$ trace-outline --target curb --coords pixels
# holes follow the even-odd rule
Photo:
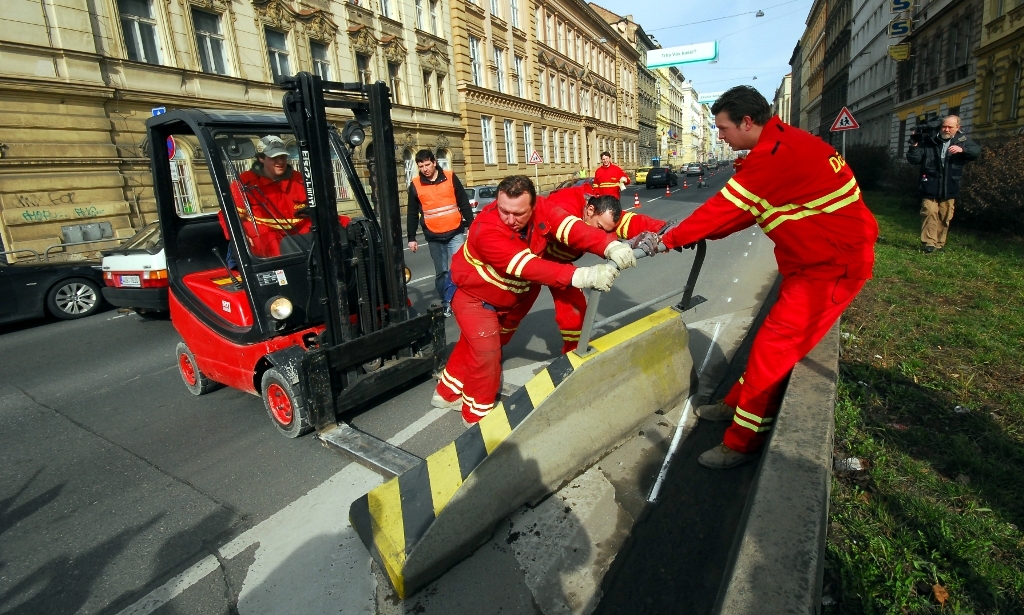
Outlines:
[[[838,320],[810,353],[794,367],[772,436],[766,446],[749,496],[724,580],[713,612],[718,614],[821,613],[821,595],[831,478],[834,413],[839,354],[839,324]]]

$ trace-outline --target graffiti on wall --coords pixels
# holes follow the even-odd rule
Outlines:
[[[70,205],[74,203],[75,192],[50,192],[45,194],[41,193],[34,194],[16,195],[15,197],[20,207],[33,208]]]

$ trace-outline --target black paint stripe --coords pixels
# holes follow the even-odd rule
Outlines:
[[[550,364],[547,368],[549,375],[554,386],[556,387],[570,375],[574,370],[573,366],[566,355],[561,355]]]
[[[386,570],[378,549],[373,539],[372,522],[370,513],[368,509],[368,495],[363,495],[351,504],[349,514],[349,521],[366,548],[382,570]]]
[[[405,550],[407,554],[422,537],[435,519],[432,500],[432,494],[427,464],[422,462],[398,476],[405,540]]]
[[[487,456],[487,452],[479,425],[474,424],[466,431],[455,440],[455,446],[458,458],[463,482],[468,476]]]
[[[530,397],[526,387],[523,387],[518,390],[503,403],[505,408],[508,421],[511,428],[515,429],[534,409],[533,401]]]

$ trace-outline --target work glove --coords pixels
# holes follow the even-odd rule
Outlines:
[[[577,268],[573,275],[571,285],[577,288],[584,289],[592,288],[602,292],[606,292],[610,290],[613,282],[619,274],[619,270],[616,266],[606,263],[602,263],[594,266]]]
[[[649,256],[653,256],[657,253],[660,240],[660,236],[656,233],[649,231],[644,231],[627,242],[631,249],[641,248]]]
[[[612,261],[621,269],[625,269],[635,267],[637,263],[632,251],[628,244],[620,241],[615,241],[607,246],[604,254],[606,258]]]

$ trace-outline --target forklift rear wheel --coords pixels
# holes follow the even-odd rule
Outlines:
[[[262,377],[262,385],[263,397],[267,411],[274,424],[283,435],[290,438],[300,437],[312,430],[302,397],[293,385],[276,368],[269,368]]]
[[[180,374],[188,390],[194,395],[199,396],[218,388],[219,384],[205,376],[198,367],[193,354],[184,342],[177,344],[176,352],[177,362]]]

